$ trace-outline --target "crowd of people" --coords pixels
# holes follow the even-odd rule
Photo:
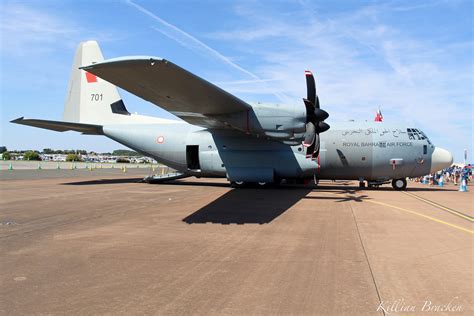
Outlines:
[[[467,165],[463,167],[454,165],[447,168],[431,174],[421,177],[415,179],[415,182],[422,182],[424,179],[428,181],[430,185],[438,185],[441,180],[444,184],[448,183],[452,183],[455,185],[461,184],[462,180],[466,180],[466,184],[472,180],[472,170],[473,166]]]

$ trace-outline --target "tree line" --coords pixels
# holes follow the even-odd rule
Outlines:
[[[39,154],[63,154],[68,155],[66,154],[86,155],[88,154],[120,156],[140,156],[142,155],[132,150],[121,149],[115,150],[111,153],[109,152],[97,153],[93,151],[88,152],[87,150],[81,149],[75,149],[57,150],[49,148],[45,148],[41,151],[35,150],[9,150],[4,146],[0,146],[0,154],[7,152],[15,154],[23,154],[27,152],[35,152]]]
[[[49,148],[44,148],[41,152],[36,150],[14,150],[10,151],[4,146],[0,146],[0,154],[2,154],[2,160],[11,160],[13,156],[23,155],[23,160],[41,160],[40,154],[48,154],[52,155],[57,154],[67,155],[66,161],[82,161],[81,156],[90,154],[95,155],[124,156],[129,157],[136,156],[140,156],[142,155],[132,150],[128,150],[124,149],[114,150],[111,154],[110,152],[104,153],[87,152],[86,150],[80,149],[60,150],[56,150]]]

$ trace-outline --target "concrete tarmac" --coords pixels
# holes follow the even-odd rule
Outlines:
[[[442,188],[410,183],[407,193],[394,191],[388,186],[377,189],[360,190],[354,182],[323,182],[317,187],[286,187],[275,189],[231,189],[224,179],[186,179],[165,184],[136,183],[148,171],[137,170],[126,173],[96,170],[76,177],[64,176],[41,178],[32,170],[18,178],[6,177],[7,171],[0,171],[0,284],[0,314],[240,314],[260,314],[381,315],[404,311],[408,314],[439,315],[473,315],[473,186],[469,187],[470,192],[462,193],[452,183]]]

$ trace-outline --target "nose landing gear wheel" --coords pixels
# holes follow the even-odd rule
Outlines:
[[[393,179],[392,182],[392,186],[394,190],[406,190],[407,183],[406,179]]]

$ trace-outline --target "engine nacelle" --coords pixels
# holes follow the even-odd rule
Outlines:
[[[288,106],[277,104],[266,104],[259,103],[252,104],[252,108],[244,112],[233,113],[216,116],[217,119],[234,128],[253,136],[260,137],[282,141],[289,141],[296,144],[301,143],[305,131],[306,117],[306,109],[302,106]]]

